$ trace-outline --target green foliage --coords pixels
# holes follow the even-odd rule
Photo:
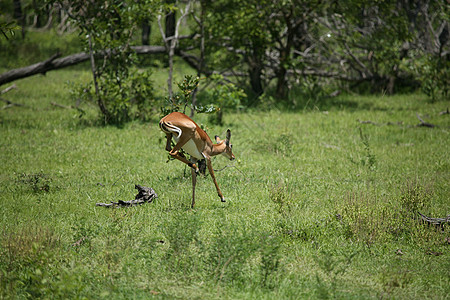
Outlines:
[[[108,110],[109,118],[102,114],[100,119],[108,123],[122,124],[133,119],[148,120],[153,114],[152,110],[157,102],[155,98],[152,79],[152,71],[129,70],[126,79],[121,80],[120,86],[115,81],[104,77],[100,80],[102,87],[99,92],[99,96],[95,94],[95,90],[92,82],[88,83],[72,83],[70,87],[72,99],[76,101],[82,101],[96,104],[99,97],[108,104]],[[84,115],[84,111],[80,111],[80,118]]]
[[[13,21],[8,21],[1,19],[0,20],[0,32],[1,36],[7,40],[15,35],[15,30],[18,30],[20,27]],[[3,14],[1,14],[1,9],[0,11],[0,15],[3,16]]]
[[[243,90],[237,87],[231,82],[225,83],[223,76],[219,75],[212,75],[209,79],[213,87],[205,90],[203,97],[205,99],[204,102],[209,102],[213,104],[218,107],[215,114],[211,114],[209,120],[213,123],[223,125],[223,115],[224,111],[235,111],[239,109],[244,108],[241,103],[247,96]]]
[[[445,57],[438,57],[430,55],[424,55],[411,62],[409,68],[415,73],[415,77],[421,82],[421,90],[434,102],[441,100],[449,100],[450,72],[450,60]]]
[[[68,15],[80,28],[81,34],[86,36],[85,45],[85,51],[93,54],[95,58],[94,82],[92,83],[95,87],[95,97],[89,97],[95,99],[102,115],[102,119],[105,123],[122,124],[132,119],[132,106],[136,105],[139,111],[137,115],[144,119],[147,118],[148,109],[142,110],[143,106],[148,106],[153,97],[149,72],[146,74],[133,71],[132,67],[138,63],[136,55],[130,48],[134,31],[144,18],[151,18],[151,13],[156,6],[151,2],[118,1],[113,0],[100,2],[70,1],[70,9],[75,12]],[[62,7],[68,3],[61,3]],[[141,14],[142,10],[146,14]]]
[[[183,81],[176,83],[181,92],[181,95],[178,93],[175,94],[172,99],[166,98],[166,105],[161,107],[161,112],[163,116],[175,111],[182,111],[184,114],[188,106],[192,108],[192,96],[194,92],[198,87],[200,80],[199,76],[185,75]]]
[[[192,97],[194,93],[198,87],[201,79],[197,76],[185,75],[184,80],[176,84],[180,90],[181,94],[175,94],[173,99],[166,98],[166,105],[161,107],[161,117],[170,113],[174,111],[181,111],[185,114],[187,106],[192,108],[195,112],[200,113],[212,114],[216,112],[220,111],[220,107],[216,106],[216,103],[209,103],[201,105],[196,105],[194,108],[192,102]]]

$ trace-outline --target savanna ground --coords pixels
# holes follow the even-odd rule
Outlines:
[[[227,202],[221,203],[209,176],[198,180],[196,210],[190,210],[191,192],[190,171],[178,161],[167,161],[163,135],[158,128],[159,112],[148,122],[131,122],[122,127],[95,125],[96,111],[94,106],[81,106],[88,113],[80,119],[80,111],[58,107],[50,104],[73,105],[66,82],[89,78],[89,73],[76,69],[55,72],[18,81],[18,88],[5,94],[9,100],[27,105],[0,110],[1,161],[0,196],[0,298],[127,298],[273,299],[332,298],[396,298],[448,299],[450,291],[449,229],[443,232],[419,223],[410,216],[417,211],[433,217],[448,216],[450,194],[449,137],[450,115],[438,113],[447,109],[449,102],[431,103],[421,94],[393,96],[344,96],[294,111],[280,110],[250,110],[225,114],[225,126],[211,125],[206,115],[196,115],[195,120],[206,127],[210,135],[224,135],[227,128],[231,128],[233,149],[237,159],[234,163],[217,156],[213,162],[218,180]],[[159,197],[154,202],[137,207],[109,209],[95,206],[97,202],[132,200],[135,194],[134,183],[153,187]],[[419,122],[416,113],[437,128],[415,127]],[[364,124],[359,121],[371,121],[377,124]]]

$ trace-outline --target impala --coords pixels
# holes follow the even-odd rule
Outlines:
[[[226,202],[224,198],[215,177],[210,157],[222,154],[230,160],[236,159],[232,152],[232,146],[230,143],[231,133],[229,129],[227,131],[226,139],[222,140],[217,136],[215,136],[216,144],[213,144],[207,133],[196,124],[193,120],[183,113],[177,112],[172,112],[161,119],[159,125],[161,130],[165,133],[167,138],[166,149],[173,158],[177,159],[191,167],[193,193],[192,191],[192,202],[191,207],[194,208],[195,202],[195,195],[196,177],[199,170],[197,164],[197,160],[205,159],[207,164],[208,169],[217,190],[218,195],[222,202]],[[182,149],[190,155],[190,161],[178,150]],[[172,150],[171,145],[172,137],[176,143]]]

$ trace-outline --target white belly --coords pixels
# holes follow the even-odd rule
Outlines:
[[[199,159],[203,159],[204,157],[198,150],[193,140],[191,138],[182,148],[182,149],[193,157]],[[177,144],[179,139],[176,136],[173,136],[174,139]]]

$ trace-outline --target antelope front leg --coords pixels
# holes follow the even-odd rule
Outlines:
[[[191,208],[194,209],[195,201],[195,195],[196,179],[197,175],[196,171],[192,168],[191,167],[192,184],[192,199]],[[192,163],[196,164],[197,162],[197,160],[193,158],[191,159]]]
[[[217,190],[218,195],[220,198],[222,202],[226,202],[222,193],[217,182],[215,177],[214,172],[211,161],[211,158],[207,157],[206,160],[208,169]]]

